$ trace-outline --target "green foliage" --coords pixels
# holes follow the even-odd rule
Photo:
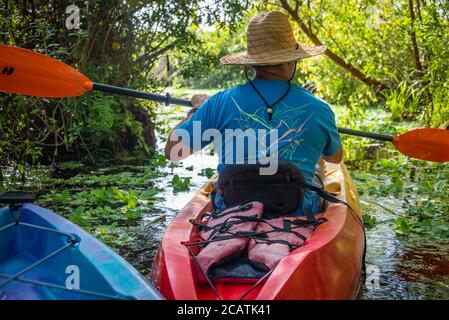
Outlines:
[[[396,220],[396,232],[401,235],[408,234],[411,230],[409,222],[410,221],[406,218],[400,218]]]
[[[178,50],[187,56],[199,49],[197,35],[194,30],[203,24],[216,21],[218,27],[226,26],[233,30],[246,5],[237,1],[221,4],[217,3],[206,5],[193,0],[181,1],[118,1],[100,0],[79,2],[75,3],[80,8],[81,30],[70,30],[65,27],[66,7],[74,3],[69,0],[55,1],[29,1],[21,2],[7,1],[0,5],[0,43],[13,45],[34,50],[61,60],[77,69],[94,81],[141,90],[158,91],[171,82],[172,73],[165,77],[158,77],[155,71],[159,65],[162,57],[168,57],[171,50]],[[38,162],[53,163],[62,159],[86,159],[93,163],[122,156],[127,153],[144,153],[148,156],[154,146],[153,124],[146,111],[155,105],[113,95],[89,93],[74,99],[55,99],[45,100],[13,95],[1,95],[0,100],[0,165],[13,166],[19,174],[26,174],[26,167]]]
[[[449,238],[449,171],[444,164],[427,163],[414,160],[408,160],[403,158],[389,157],[391,158],[372,161],[362,161],[363,165],[358,165],[359,169],[353,172],[363,202],[365,202],[370,206],[365,206],[364,222],[369,229],[381,223],[391,224],[398,235],[420,234],[432,239],[445,240]],[[383,221],[378,221],[379,211],[387,213],[388,218]]]
[[[161,176],[159,161],[160,157],[154,156],[151,160],[131,166],[127,165],[102,168],[96,168],[101,174],[95,175],[91,174],[93,168],[76,165],[76,163],[68,163],[59,165],[60,174],[66,173],[73,175],[74,170],[80,173],[70,177],[63,179],[49,177],[47,172],[33,174],[35,180],[27,181],[19,189],[41,190],[41,194],[38,198],[38,204],[52,209],[56,212],[63,215],[115,248],[126,245],[130,238],[130,228],[134,227],[141,223],[144,215],[150,213],[154,204],[160,200],[160,190],[153,185],[151,181]],[[5,186],[5,190],[17,188]]]
[[[202,169],[199,173],[200,176],[204,176],[208,178],[209,180],[215,173],[215,169],[211,168],[206,168]]]
[[[80,169],[81,167],[81,163],[79,162],[72,161],[68,161],[66,162],[60,163],[59,168],[63,169],[64,170],[71,170]]]
[[[113,127],[118,118],[117,113],[114,109],[119,103],[113,99],[115,98],[111,96],[99,96],[97,95],[91,104],[91,112],[92,110],[91,116],[88,120],[94,119],[98,119],[97,124],[98,128],[93,127],[92,129],[95,130],[95,129],[103,131],[107,131]]]
[[[192,46],[193,54],[185,55],[182,51],[176,54],[177,59],[175,68],[179,68],[179,75],[175,77],[174,86],[207,89],[224,89],[244,81],[245,77],[243,68],[235,66],[220,66],[219,58],[233,51],[240,50],[244,50],[245,43],[244,40],[244,30],[242,26],[238,31],[232,32],[228,29],[216,29],[213,31],[204,31],[199,29],[195,30],[198,35],[198,43]]]
[[[183,178],[176,174],[172,177],[171,184],[173,188],[173,192],[180,192],[189,190],[191,181],[191,178],[189,177]]]
[[[420,0],[406,1],[338,0],[327,0],[323,1],[286,1],[293,10],[297,6],[299,21],[290,15],[295,34],[300,42],[309,43],[318,40],[325,44],[332,53],[347,64],[343,67],[332,58],[321,57],[303,60],[298,63],[296,82],[312,88],[320,96],[335,105],[343,105],[354,111],[376,104],[392,112],[393,119],[397,120],[405,118],[418,120],[423,125],[439,125],[449,119],[449,104],[447,75],[449,71],[447,44],[449,40],[449,25],[448,20],[449,2],[437,0],[424,2]],[[277,10],[284,5],[278,0],[274,2],[260,1],[253,1],[249,3],[240,22],[231,29],[197,30],[200,48],[195,51],[195,59],[190,55],[186,56],[180,55],[180,66],[182,78],[177,80],[180,85],[187,85],[199,88],[225,88],[245,80],[242,68],[223,66],[218,63],[220,56],[245,49],[245,30],[250,18],[260,11]],[[376,91],[377,87],[370,83],[371,79],[381,82],[388,88],[381,93]],[[309,28],[311,35],[304,32],[304,26]],[[235,0],[225,0],[224,3],[235,3]],[[363,77],[357,76],[356,68]]]
[[[377,219],[372,215],[365,213],[363,215],[363,221],[366,228],[371,228],[377,224]]]
[[[384,92],[385,101],[384,104],[387,110],[391,111],[392,120],[399,121],[402,119],[416,119],[420,117],[422,121],[422,111],[420,104],[424,97],[426,89],[421,87],[420,82],[413,82],[410,78],[406,77],[406,79],[399,81],[392,75],[397,83],[391,90]]]

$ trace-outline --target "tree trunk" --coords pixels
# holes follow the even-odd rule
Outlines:
[[[410,33],[413,51],[413,52],[415,63],[416,68],[420,75],[423,73],[423,67],[421,62],[419,49],[416,37],[416,33],[414,29],[415,27],[415,18],[414,5],[413,0],[409,0],[408,3],[410,15],[411,22],[410,27]]]

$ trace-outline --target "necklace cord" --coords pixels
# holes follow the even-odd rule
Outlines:
[[[288,87],[284,94],[274,102],[275,103],[269,104],[268,102],[258,89],[256,87],[252,80],[249,79],[247,66],[245,66],[245,76],[248,82],[260,98],[261,98],[265,105],[267,109],[268,119],[268,121],[272,121],[273,107],[274,106],[287,96],[291,88],[291,81],[293,78],[296,72],[296,67],[297,63],[295,60],[295,66],[292,74],[289,80],[288,81]]]

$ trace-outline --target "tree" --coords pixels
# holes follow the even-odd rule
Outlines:
[[[239,16],[241,4],[237,2],[222,6],[218,2],[212,5],[190,0],[126,0],[102,0],[78,1],[81,26],[79,30],[66,28],[67,9],[74,1],[65,0],[48,2],[40,0],[20,1],[1,0],[0,32],[0,43],[28,48],[62,60],[78,69],[94,81],[143,90],[158,91],[165,83],[153,75],[153,71],[159,58],[175,48],[187,53],[196,40],[196,36],[190,27],[222,16],[228,26]],[[0,110],[1,162],[19,161],[24,168],[26,162],[40,161],[49,162],[87,157],[93,161],[137,150],[150,153],[155,144],[154,125],[148,113],[149,103],[128,98],[92,93],[77,99],[42,100],[10,95],[0,95]],[[221,15],[225,11],[229,12],[225,16]]]
[[[382,91],[388,89],[388,86],[372,77],[366,75],[358,68],[351,63],[346,61],[332,50],[328,48],[324,54],[330,58],[334,63],[343,68],[353,75],[358,79],[364,83],[368,85],[373,87],[375,91]],[[299,11],[302,5],[304,5],[303,1],[295,1],[295,6],[294,8],[290,6],[287,0],[280,0],[281,5],[290,15],[293,20],[299,25],[301,29],[314,44],[318,46],[324,45],[312,28],[312,23],[313,17],[309,17],[309,21],[304,21],[299,15]],[[307,1],[308,8],[310,9],[311,2]]]

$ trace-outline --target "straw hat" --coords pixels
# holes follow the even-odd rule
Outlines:
[[[326,50],[326,46],[315,46],[300,44],[296,42],[292,29],[287,16],[280,11],[272,11],[270,12],[257,14],[250,22],[247,29],[247,51],[226,55],[219,60],[223,64],[254,66],[275,65],[315,56],[321,54]]]

